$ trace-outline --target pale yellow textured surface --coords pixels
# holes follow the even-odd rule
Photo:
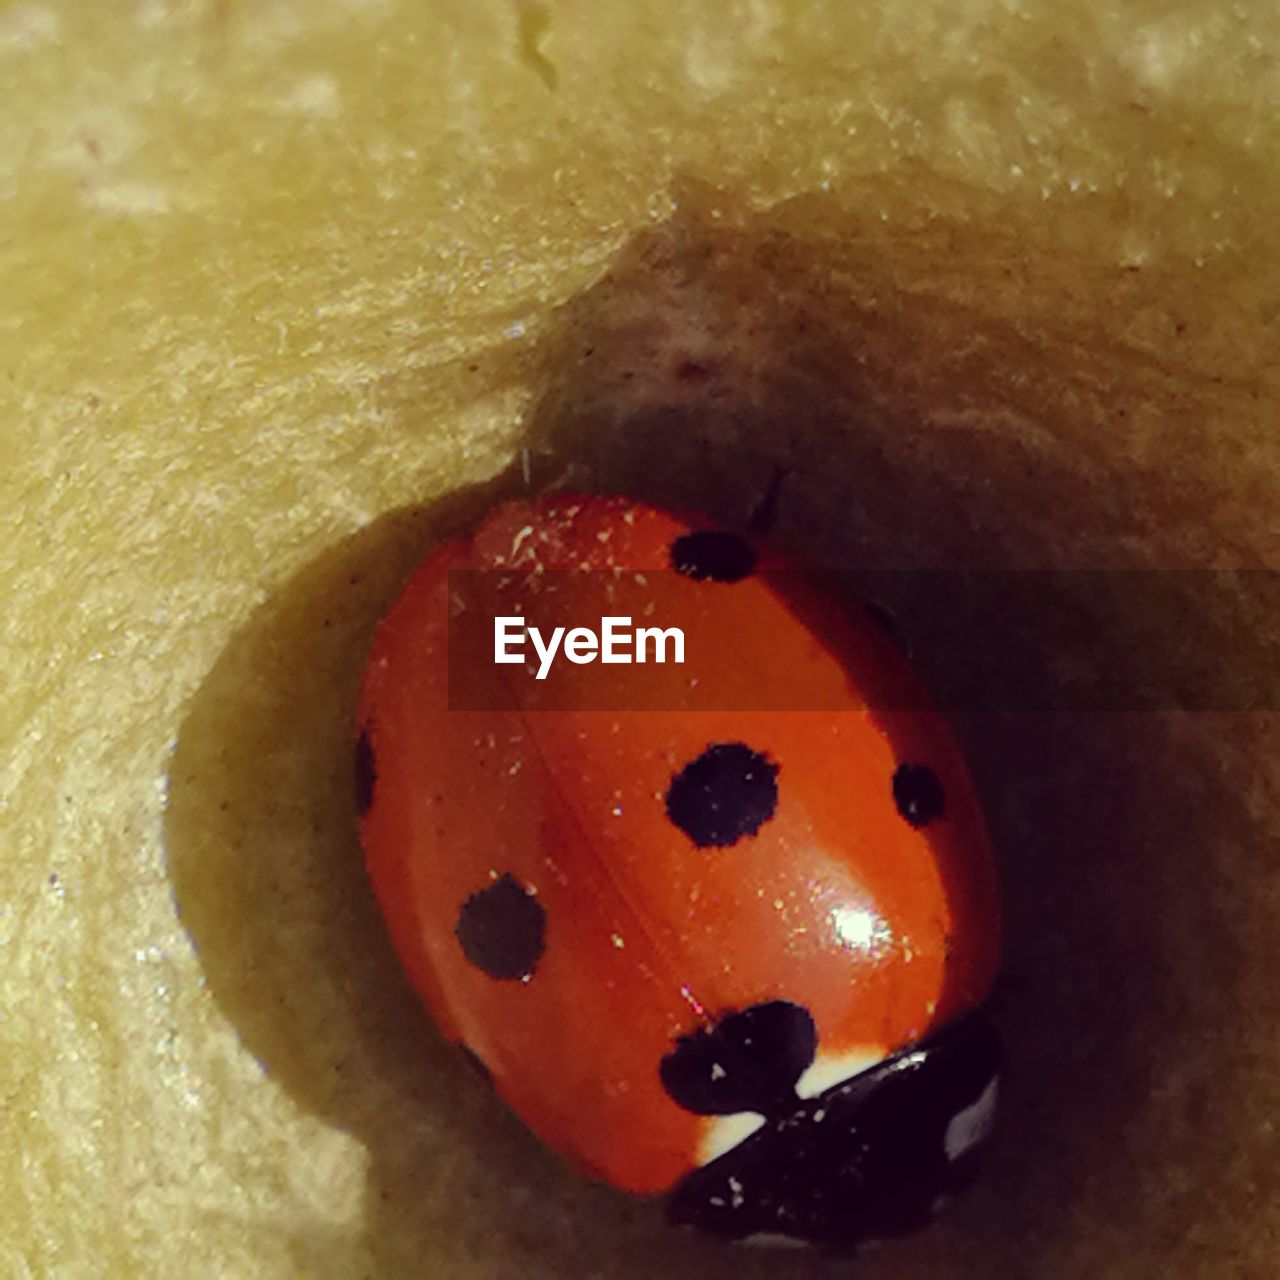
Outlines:
[[[581,1183],[537,1147],[435,1040],[400,983],[363,888],[350,818],[348,712],[368,630],[417,556],[491,496],[474,487],[528,450],[535,484],[570,479],[742,514],[777,461],[791,466],[782,529],[791,543],[851,564],[1280,566],[1275,226],[1280,225],[1280,16],[1271,4],[712,0],[398,0],[63,3],[0,4],[0,653],[5,679],[0,725],[0,1273],[5,1276],[810,1276],[846,1274],[848,1264],[735,1255],[664,1233],[656,1212]],[[1000,1000],[1013,1066],[1003,1137],[985,1187],[926,1238],[874,1251],[858,1274],[1266,1275],[1280,1252],[1277,1168],[1277,785],[1274,716],[993,719],[967,729],[1003,856],[1010,908],[1009,981]],[[1231,658],[1190,616],[1176,641]]]

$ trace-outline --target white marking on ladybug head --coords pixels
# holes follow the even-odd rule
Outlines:
[[[989,1137],[993,1126],[998,1090],[998,1078],[993,1077],[979,1097],[971,1104],[957,1112],[948,1124],[944,1138],[944,1148],[949,1161],[957,1160]]]
[[[733,1149],[749,1137],[765,1123],[764,1116],[751,1112],[743,1112],[724,1116],[706,1117],[697,1151],[698,1165],[704,1165]]]
[[[841,1053],[818,1053],[814,1060],[797,1081],[796,1091],[802,1099],[814,1097],[832,1086],[843,1082],[884,1060],[887,1055],[886,1050],[880,1046],[866,1045]]]

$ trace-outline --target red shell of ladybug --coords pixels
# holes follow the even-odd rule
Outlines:
[[[496,508],[470,538],[443,545],[419,569],[376,633],[360,699],[357,773],[368,871],[400,959],[441,1029],[487,1066],[498,1092],[544,1140],[588,1172],[632,1193],[672,1192],[673,1215],[733,1238],[764,1231],[835,1242],[910,1228],[968,1179],[989,1127],[998,1061],[993,1039],[973,1015],[994,982],[999,905],[988,836],[968,772],[943,717],[930,707],[899,649],[870,615],[813,588],[789,560],[757,540],[628,499],[556,495]],[[469,709],[450,691],[459,573],[516,590],[529,618],[547,601],[571,608],[574,582],[625,575],[631,604],[686,634],[684,665],[575,667],[592,709],[564,709],[531,700],[545,691],[524,668],[495,667],[499,702]],[[644,674],[646,710],[617,700]],[[479,661],[471,650],[453,654],[455,673]],[[716,693],[698,701],[704,678]]]

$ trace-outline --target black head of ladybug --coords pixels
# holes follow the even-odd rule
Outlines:
[[[817,1042],[813,1021],[803,1007],[773,1001],[725,1016],[712,1028],[681,1039],[662,1063],[661,1076],[668,1093],[685,1108],[701,1115],[753,1111],[766,1116],[765,1123],[742,1143],[685,1177],[670,1194],[668,1218],[734,1241],[762,1233],[840,1248],[917,1229],[929,1221],[938,1207],[970,1183],[991,1132],[1000,1066],[999,1044],[984,1017],[976,1014],[809,1099],[797,1096],[793,1087],[814,1056]]]

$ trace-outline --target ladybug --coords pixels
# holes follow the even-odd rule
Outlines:
[[[377,630],[359,698],[355,780],[366,866],[400,960],[442,1032],[486,1068],[498,1093],[543,1140],[588,1174],[632,1193],[666,1195],[669,1219],[733,1240],[777,1235],[838,1248],[915,1229],[971,1180],[992,1128],[1000,1047],[980,1008],[995,978],[1000,913],[992,853],[975,791],[953,736],[872,610],[851,604],[759,538],[626,498],[556,494],[496,507],[470,536],[443,545],[422,564]],[[517,617],[591,615],[600,602],[682,628],[684,662],[558,665],[558,692],[527,663],[499,666],[483,628],[495,607]],[[472,676],[489,690],[471,699]]]

